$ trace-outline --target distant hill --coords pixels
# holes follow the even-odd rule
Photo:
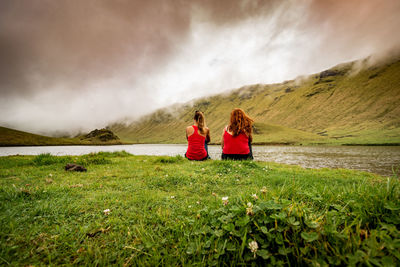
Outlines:
[[[106,144],[121,144],[122,142],[117,139],[112,139],[102,140],[99,138],[100,134],[97,136],[93,136],[89,138],[84,139],[76,138],[57,138],[38,135],[16,130],[3,127],[0,127],[0,146],[26,146],[49,145],[83,145]]]
[[[119,137],[114,134],[111,130],[107,129],[99,129],[101,130],[95,129],[88,134],[80,136],[80,140],[82,140],[94,142],[108,142],[119,141]]]
[[[334,144],[400,144],[400,57],[377,65],[356,69],[366,61],[353,62],[342,64],[320,73],[277,84],[258,84],[244,87],[225,93],[196,100],[193,104],[176,105],[159,110],[130,124],[116,123],[109,126],[121,139],[139,143],[186,143],[184,128],[192,123],[192,118],[195,110],[202,110],[205,114],[207,123],[211,131],[212,142],[219,143],[222,135],[222,129],[228,123],[230,112],[235,107],[243,108],[255,121],[255,132],[254,139],[255,143]]]

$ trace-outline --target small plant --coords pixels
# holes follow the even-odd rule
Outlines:
[[[80,157],[77,163],[84,166],[93,164],[94,165],[98,165],[109,164],[113,162],[111,160],[106,158],[107,154],[103,154],[105,153],[103,152],[99,153],[91,153]]]
[[[396,167],[394,166],[392,166],[392,170],[393,178],[400,179],[400,175],[399,177],[400,171],[400,165]]]
[[[49,153],[43,153],[34,157],[32,161],[34,165],[38,166],[49,165],[59,163],[63,163],[67,162],[70,158],[71,157],[60,157],[54,156]]]
[[[155,163],[179,163],[184,161],[184,158],[182,156],[178,155],[174,157],[168,157],[164,156],[162,157],[158,157],[155,161]]]

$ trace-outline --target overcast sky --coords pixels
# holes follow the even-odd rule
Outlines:
[[[340,63],[366,57],[375,53],[382,53],[400,47],[400,0],[300,0],[294,1],[272,0],[268,1],[246,0],[151,0],[1,0],[0,5],[0,125],[37,133],[51,133],[58,131],[92,130],[124,118],[135,118],[161,107],[251,84],[280,82],[302,75],[319,72]]]

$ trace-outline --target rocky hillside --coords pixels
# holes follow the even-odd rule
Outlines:
[[[87,134],[80,137],[81,140],[92,141],[98,141],[102,142],[113,141],[118,141],[119,139],[120,138],[111,131],[112,130],[106,129],[99,129],[101,130],[96,129]]]
[[[365,66],[366,60],[342,64],[320,73],[277,84],[259,84],[243,87],[227,93],[200,99],[191,104],[177,105],[160,110],[130,124],[116,123],[109,127],[124,140],[140,143],[186,143],[184,127],[191,124],[194,111],[199,109],[205,113],[207,123],[211,130],[212,142],[216,143],[220,142],[223,127],[228,123],[230,111],[236,107],[243,108],[249,115],[255,119],[255,134],[254,139],[255,143],[338,144],[400,144],[400,57],[389,61],[371,66]]]

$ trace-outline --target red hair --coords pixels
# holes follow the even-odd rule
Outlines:
[[[231,133],[232,131],[233,136],[236,136],[243,132],[248,136],[251,138],[252,136],[252,125],[254,121],[254,120],[249,117],[243,110],[239,108],[236,108],[232,110],[230,118],[230,124],[228,125],[228,129]]]

